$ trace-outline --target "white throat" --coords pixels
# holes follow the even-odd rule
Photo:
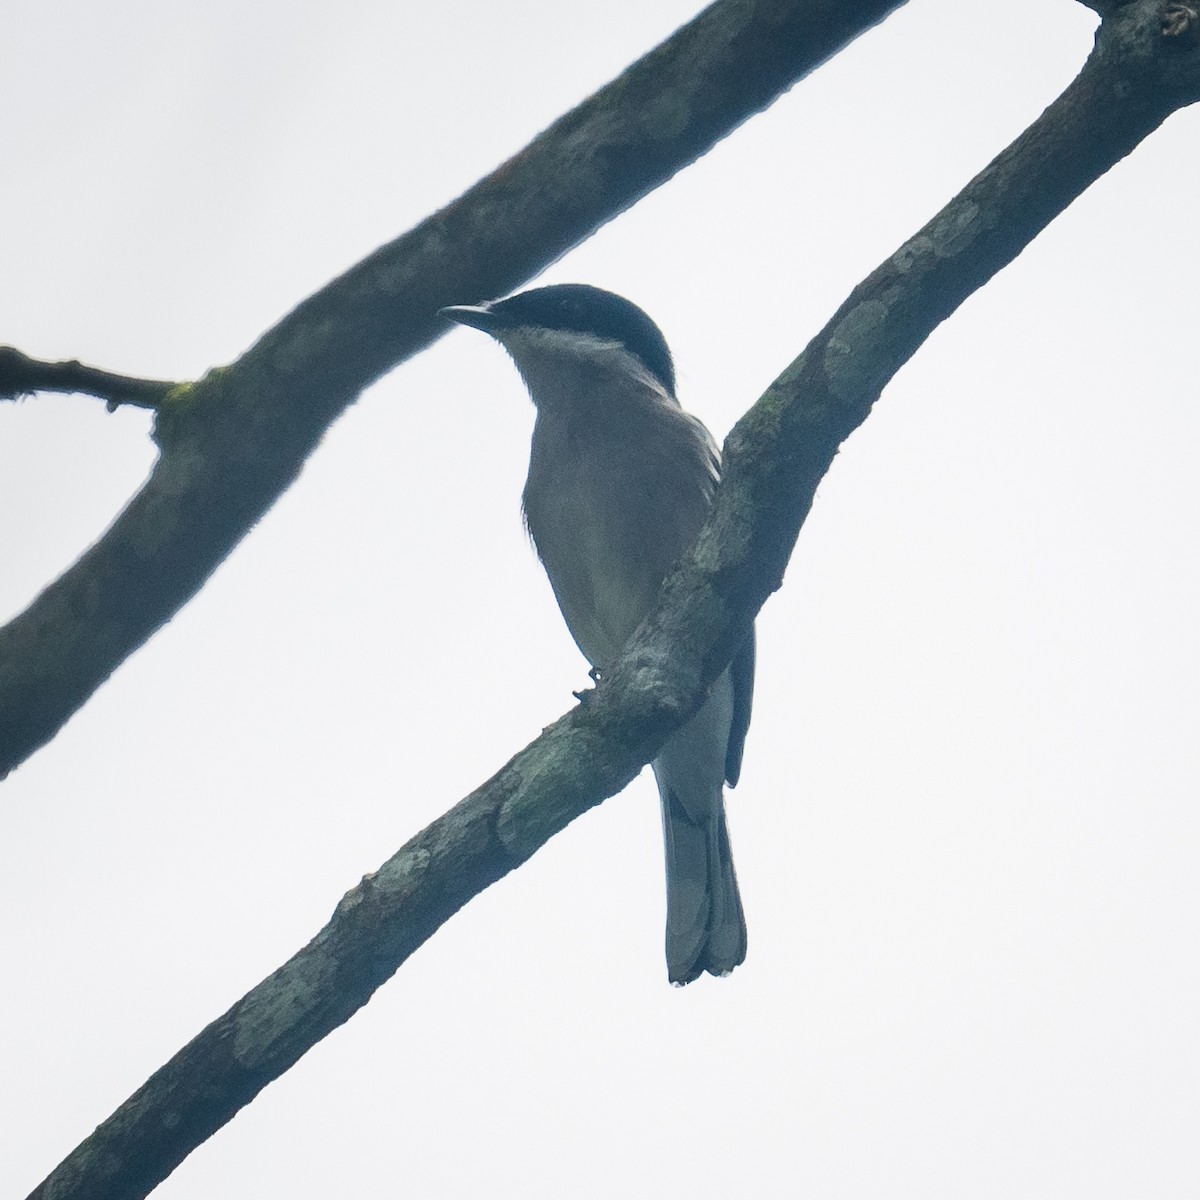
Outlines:
[[[677,403],[639,358],[630,352],[618,340],[584,332],[522,327],[498,333],[497,338],[510,353],[539,411],[566,412],[595,404],[601,395],[607,405],[662,403],[675,407]]]

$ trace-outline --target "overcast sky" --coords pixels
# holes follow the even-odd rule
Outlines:
[[[663,964],[662,837],[649,771],[452,919],[362,1010],[183,1164],[155,1195],[167,1200],[364,1195],[574,1197],[1186,1197],[1200,1193],[1200,814],[1200,675],[1195,297],[1198,114],[1177,115],[943,326],[895,380],[824,481],[781,590],[760,616],[756,713],[729,822],[750,931],[749,960],[730,978],[670,989]],[[327,436],[299,480],[186,608],[115,674],[59,736],[0,786],[0,1195],[22,1196],[165,1060],[315,933],[343,893],[567,709],[586,675],[518,518],[533,411],[504,353],[477,332],[459,329],[373,387]],[[684,0],[426,5],[47,1],[6,12],[2,150],[0,343],[152,377],[189,378],[234,358],[305,295],[448,200],[695,13]],[[1073,0],[915,1],[543,276],[626,293],[654,315],[674,349],[683,401],[721,437],[857,283],[1059,94],[1088,53],[1095,16]],[[43,396],[0,406],[0,620],[14,614],[103,531],[153,463],[148,417],[81,397]]]

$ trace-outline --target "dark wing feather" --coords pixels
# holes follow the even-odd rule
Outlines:
[[[754,626],[732,661],[730,669],[733,694],[733,714],[726,757],[725,772],[726,782],[732,787],[737,784],[740,773],[745,739],[751,717],[756,651]]]

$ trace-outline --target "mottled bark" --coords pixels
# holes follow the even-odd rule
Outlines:
[[[731,433],[726,449],[726,474],[711,517],[694,550],[664,587],[660,605],[587,701],[558,721],[487,783],[434,823],[344,898],[328,925],[298,954],[191,1042],[74,1152],[34,1194],[41,1198],[139,1197],[326,1033],[345,1021],[427,936],[471,897],[521,862],[578,815],[622,787],[698,705],[765,597],[777,586],[817,485],[842,440],[865,419],[887,381],[956,305],[1010,261],[1074,198],[1175,110],[1200,98],[1200,60],[1193,17],[1177,23],[1178,5],[1132,0],[1107,18],[1083,72],[1058,101],[936,217],[868,277]]]

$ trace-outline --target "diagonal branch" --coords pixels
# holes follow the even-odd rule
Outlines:
[[[726,473],[712,514],[695,548],[664,587],[661,602],[587,702],[560,719],[478,790],[428,827],[343,898],[329,924],[300,952],[196,1037],[120,1108],[37,1189],[30,1200],[121,1200],[143,1196],[190,1152],[327,1033],[347,1020],[423,941],[474,895],[521,863],[574,818],[622,788],[694,709],[737,645],[754,613],[778,583],[818,483],[845,437],[864,421],[887,381],[958,304],[1013,259],[1060,211],[1176,109],[1200,99],[1200,50],[1165,46],[1160,0],[1135,0],[1100,30],[1097,47],[1078,78],[1044,115],[937,216],[867,278],[733,431],[727,444]]]
[[[719,0],[451,205],[371,256],[301,304],[234,364],[172,391],[159,408],[156,429],[162,453],[147,482],[102,539],[0,633],[0,779],[51,738],[121,662],[182,607],[294,478],[327,427],[368,385],[446,331],[436,311],[448,303],[503,293],[538,271],[697,157],[904,0]]]

